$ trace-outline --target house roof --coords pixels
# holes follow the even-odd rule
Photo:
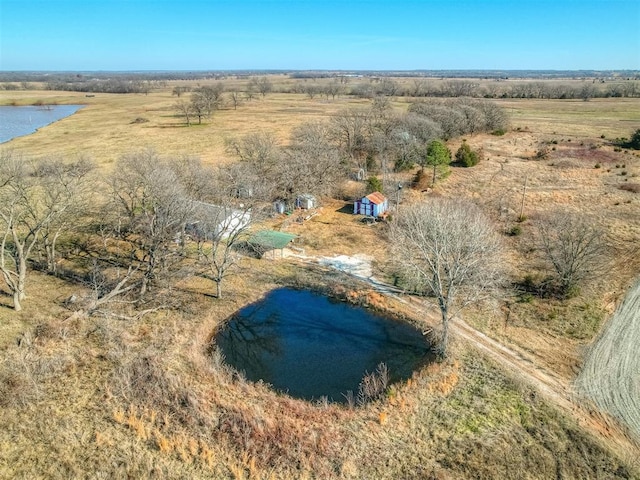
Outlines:
[[[263,230],[257,232],[249,238],[248,243],[267,249],[281,249],[287,246],[292,240],[296,238],[296,235],[270,230]]]
[[[366,196],[367,199],[373,203],[378,205],[383,203],[386,201],[386,197],[379,192],[374,192]]]
[[[221,222],[232,216],[242,216],[245,212],[226,206],[221,206],[194,200],[193,205],[192,221],[208,221]]]

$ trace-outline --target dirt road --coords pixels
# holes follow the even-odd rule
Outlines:
[[[578,392],[594,402],[596,406],[622,421],[640,438],[640,279],[626,294],[625,298],[606,325],[603,332],[590,349],[576,383]]]
[[[623,421],[638,435],[636,439],[630,438],[622,428],[598,412],[584,405],[571,382],[535,363],[534,358],[513,350],[477,330],[458,317],[450,323],[450,331],[455,336],[469,342],[507,369],[517,378],[530,385],[549,402],[562,409],[588,430],[598,434],[603,441],[631,461],[637,461],[637,453],[640,449],[640,358],[635,347],[640,341],[640,281],[638,281],[607,326],[606,331],[594,347],[581,374],[580,391],[585,391],[601,410]],[[440,315],[433,306],[421,298],[401,295],[398,289],[373,277],[367,257],[363,255],[347,258],[341,256],[332,258],[324,257],[319,258],[294,255],[304,263],[318,263],[352,275],[369,283],[374,290],[395,297],[400,301],[413,307],[422,317],[427,316],[437,323]]]

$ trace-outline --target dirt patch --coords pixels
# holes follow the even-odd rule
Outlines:
[[[350,274],[360,278],[368,278],[372,276],[371,257],[363,254],[357,254],[353,256],[341,255],[333,257],[322,257],[318,260],[321,265],[332,267],[342,272]]]

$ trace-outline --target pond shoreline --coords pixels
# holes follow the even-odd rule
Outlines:
[[[81,104],[59,105],[46,105],[28,105],[20,106],[6,105],[0,106],[0,144],[4,145],[14,139],[33,134],[45,127],[71,116],[86,106]]]
[[[436,359],[431,346],[420,330],[408,322],[387,316],[382,313],[346,302],[342,299],[305,289],[282,287],[270,291],[263,299],[242,308],[227,321],[214,336],[213,343],[227,360],[227,364],[243,373],[248,380],[268,383],[276,390],[294,397],[312,401],[323,398],[336,403],[344,403],[347,398],[360,395],[363,379],[382,368],[388,373],[389,384],[406,380],[415,372]]]

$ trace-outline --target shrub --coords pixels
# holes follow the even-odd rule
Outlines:
[[[383,186],[382,182],[378,177],[374,176],[367,178],[367,185],[366,187],[367,193],[378,192],[383,192]]]
[[[522,227],[519,225],[514,225],[508,230],[507,234],[510,236],[518,236],[522,234]]]
[[[595,169],[599,169],[601,168],[601,164],[600,163],[596,163],[594,167]]]
[[[410,170],[414,167],[414,163],[412,159],[406,156],[398,156],[394,163],[394,171],[399,172]]]
[[[538,160],[542,160],[547,158],[549,154],[549,150],[546,146],[542,146],[536,153],[534,157],[534,159]]]
[[[464,141],[456,153],[455,158],[457,164],[466,167],[471,167],[477,165],[481,159],[481,155],[479,152],[473,151],[469,145]]]
[[[630,140],[626,142],[626,138],[621,139],[621,146],[627,148],[636,150],[640,150],[640,129],[637,129],[632,135]]]
[[[492,135],[497,136],[501,136],[505,135],[506,131],[504,129],[500,128],[501,129],[497,129],[491,132]]]

